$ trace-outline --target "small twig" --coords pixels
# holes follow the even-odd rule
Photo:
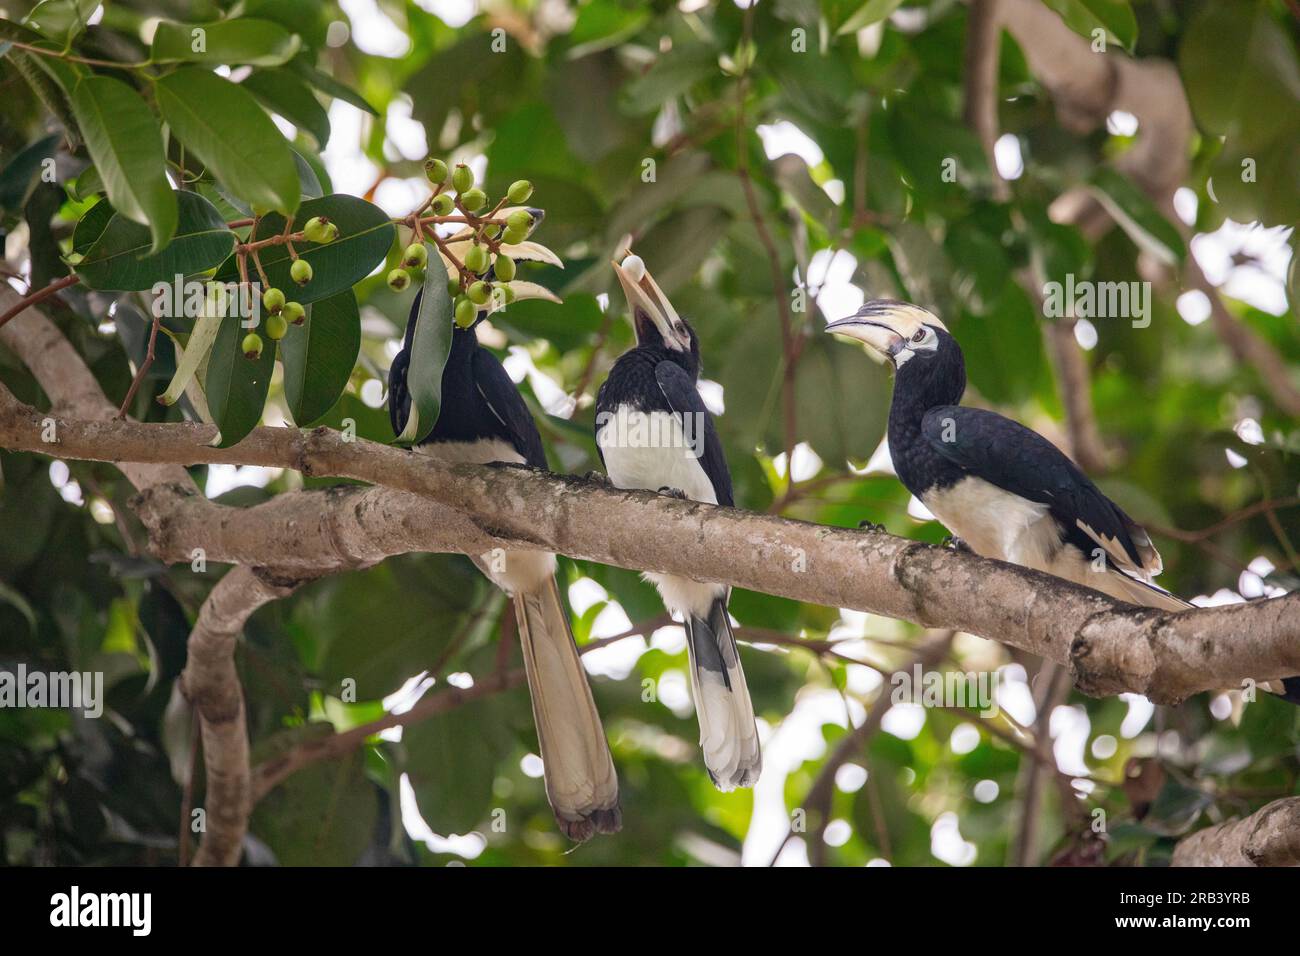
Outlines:
[[[63,289],[76,284],[81,281],[80,276],[73,274],[52,281],[41,289],[29,294],[0,316],[0,327],[3,327],[6,323],[26,309],[37,304],[54,295]]]
[[[149,336],[145,358],[133,379],[124,399],[115,417],[120,420],[125,418],[140,386],[155,360],[155,347],[161,319],[158,315],[154,315]]]

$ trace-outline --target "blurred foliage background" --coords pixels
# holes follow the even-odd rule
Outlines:
[[[868,519],[917,540],[942,541],[878,454],[889,403],[887,371],[819,331],[871,295],[914,299],[944,317],[968,356],[971,403],[999,409],[1065,444],[1063,399],[1035,289],[1052,280],[1136,281],[1153,242],[1177,264],[1194,253],[1234,314],[1274,348],[1300,387],[1291,226],[1300,215],[1300,85],[1295,22],[1285,3],[1212,3],[1053,1],[1085,37],[1100,26],[1110,46],[1177,63],[1200,127],[1176,203],[1181,224],[1108,167],[1143,135],[1128,115],[1086,134],[1068,131],[1011,35],[1001,37],[997,171],[961,115],[968,6],[949,0],[761,0],[752,11],[725,2],[248,0],[238,3],[108,2],[69,41],[83,57],[137,63],[158,17],[192,24],[243,16],[276,22],[302,41],[294,60],[359,93],[375,115],[282,65],[262,72],[263,100],[327,192],[354,193],[401,217],[428,195],[421,165],[428,154],[470,162],[492,197],[526,177],[548,215],[536,237],[562,255],[567,268],[529,265],[527,275],[565,300],[516,302],[483,329],[533,407],[557,472],[599,468],[591,435],[594,390],[633,335],[607,263],[626,235],[698,334],[740,507],[848,527]],[[564,560],[578,643],[613,637],[585,655],[623,786],[625,830],[568,852],[545,803],[525,689],[496,693],[294,774],[256,806],[245,858],[248,863],[585,865],[807,862],[806,800],[847,722],[859,724],[889,669],[907,662],[921,633],[914,625],[738,591],[731,605],[766,744],[765,775],[754,792],[716,793],[697,754],[681,635],[636,573]],[[1275,700],[1205,694],[1174,710],[1126,699],[1051,698],[1040,717],[1030,685],[1039,665],[990,642],[959,634],[942,668],[1000,673],[1001,715],[895,706],[868,745],[834,773],[822,859],[836,865],[1002,865],[1016,860],[1034,734],[1051,735],[1057,785],[1045,786],[1030,862],[1162,864],[1179,834],[1296,791],[1298,710]],[[112,467],[0,451],[0,664],[106,672],[108,712],[94,721],[55,711],[0,709],[0,857],[10,864],[175,864],[186,779],[203,802],[188,716],[173,692],[193,616],[222,569],[163,568],[146,555],[126,483]],[[1075,324],[1107,461],[1100,485],[1151,530],[1165,560],[1164,586],[1199,603],[1252,599],[1296,588],[1300,427],[1216,334],[1204,293],[1188,291],[1175,268],[1153,286],[1149,327],[1107,317]],[[252,617],[238,651],[256,763],[315,734],[357,726],[415,698],[492,673],[513,625],[507,604],[461,556],[412,555],[312,584]],[[43,182],[30,164],[58,123],[8,58],[0,61],[0,190],[8,270],[37,287],[60,274],[86,199],[68,185],[86,169],[85,151],[61,154],[59,183]],[[403,244],[398,236],[385,264],[357,284],[362,347],[343,395],[321,421],[355,420],[363,437],[391,442],[382,387],[412,300],[383,283]],[[116,402],[142,358],[147,324],[138,295],[70,290],[46,306]],[[214,467],[193,472],[217,501],[245,506],[287,490],[333,483],[276,470]],[[1095,239],[1047,215],[1054,198],[1089,184],[1125,222]],[[166,348],[131,410],[145,421],[182,416],[153,402],[176,368]],[[0,380],[22,399],[40,403],[40,389],[14,357],[0,351]],[[277,370],[261,420],[292,421]],[[1235,187],[1222,171],[1258,155],[1259,182]],[[782,395],[791,341],[799,343],[788,411]],[[77,4],[42,4],[47,26]],[[20,20],[32,5],[5,0],[6,17]],[[361,702],[339,699],[350,678]]]

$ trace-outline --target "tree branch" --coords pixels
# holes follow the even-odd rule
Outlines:
[[[1173,866],[1221,866],[1266,867],[1300,865],[1300,795],[1273,801],[1249,816],[1206,828],[1182,839],[1175,848],[1172,860]]]
[[[1175,613],[1133,607],[1042,573],[873,531],[833,528],[642,492],[614,490],[589,481],[513,466],[449,465],[410,451],[343,436],[327,429],[258,428],[232,449],[211,447],[211,426],[58,419],[56,446],[41,442],[41,414],[0,391],[0,444],[11,449],[102,461],[140,460],[157,465],[230,464],[281,467],[386,485],[281,494],[254,509],[225,508],[179,490],[160,486],[140,497],[140,514],[151,534],[154,552],[167,561],[188,560],[194,547],[204,547],[207,559],[276,566],[283,574],[323,574],[411,550],[438,550],[480,554],[493,547],[542,549],[625,568],[678,574],[828,606],[853,608],[926,625],[967,631],[1069,666],[1079,689],[1100,696],[1134,691],[1162,703],[1176,703],[1199,691],[1300,673],[1300,592],[1271,600]],[[159,508],[156,495],[176,498]]]

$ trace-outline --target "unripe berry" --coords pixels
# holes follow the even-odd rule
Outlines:
[[[429,181],[437,185],[445,184],[448,174],[448,168],[445,162],[434,158],[426,159],[424,166],[426,175]]]
[[[515,277],[516,271],[516,264],[512,258],[503,254],[498,254],[495,260],[494,271],[497,279],[504,282],[509,282]]]
[[[506,220],[507,229],[526,232],[530,229],[533,223],[532,216],[525,210],[516,210],[510,213]]]
[[[531,196],[533,192],[533,186],[531,182],[527,180],[518,180],[511,184],[506,195],[511,205],[520,205],[528,200]]]
[[[467,211],[473,212],[484,207],[487,202],[487,197],[483,190],[476,188],[472,188],[461,194],[460,199],[462,205]]]
[[[447,285],[448,293],[453,299],[459,295],[462,291],[459,276],[454,275],[449,278]]]
[[[304,285],[311,281],[313,274],[313,270],[311,264],[304,259],[299,258],[294,261],[290,268],[290,275],[293,281],[299,285]]]
[[[457,164],[452,174],[452,183],[453,187],[457,193],[464,193],[469,190],[474,186],[475,179],[473,171],[464,163]]]
[[[242,351],[246,358],[253,359],[259,358],[262,353],[263,347],[263,342],[260,336],[254,332],[250,332],[243,339],[241,345]]]
[[[488,284],[481,280],[472,283],[466,293],[471,302],[477,305],[483,305],[489,300],[491,292]]]
[[[324,217],[311,217],[303,228],[304,237],[309,241],[320,244],[328,243],[338,236],[337,226]]]
[[[464,261],[465,268],[469,271],[478,274],[485,272],[489,264],[487,249],[475,243],[465,254]]]
[[[432,207],[434,214],[440,216],[446,216],[451,214],[454,208],[454,203],[450,194],[442,193],[435,197]]]
[[[428,258],[428,251],[426,246],[422,243],[412,243],[406,247],[403,253],[402,264],[405,268],[414,269],[423,268],[427,262]]]
[[[387,280],[387,284],[390,289],[395,292],[400,292],[404,290],[409,286],[411,279],[410,275],[404,268],[395,268],[388,273]]]
[[[496,294],[500,295],[504,303],[509,303],[515,301],[516,295],[512,287],[508,284],[500,284],[495,287]]]
[[[305,309],[301,304],[295,301],[290,301],[285,304],[282,314],[287,321],[294,325],[301,325],[304,323],[306,314]]]
[[[271,340],[276,341],[282,339],[287,332],[288,326],[288,322],[283,314],[273,314],[266,319],[265,326],[265,330],[267,335]]]
[[[477,314],[477,309],[467,296],[461,296],[456,299],[454,314],[455,320],[458,325],[463,328],[469,328],[473,323]]]
[[[518,230],[512,227],[507,227],[501,238],[501,242],[507,245],[516,245],[523,242],[527,239],[527,230]]]
[[[280,289],[272,287],[266,290],[263,295],[262,300],[263,307],[273,315],[278,315],[283,308],[286,301],[284,294]]]

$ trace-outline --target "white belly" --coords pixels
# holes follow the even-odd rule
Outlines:
[[[660,411],[644,413],[622,404],[597,431],[597,443],[601,449],[609,478],[617,488],[656,490],[666,487],[679,489],[691,500],[717,504],[715,491],[696,453],[704,436],[692,436],[689,441],[678,416]]]
[[[1059,532],[1047,506],[1008,492],[980,478],[967,477],[947,489],[927,492],[922,501],[925,505],[953,534],[962,539],[978,554],[1049,572],[1059,551]]]

